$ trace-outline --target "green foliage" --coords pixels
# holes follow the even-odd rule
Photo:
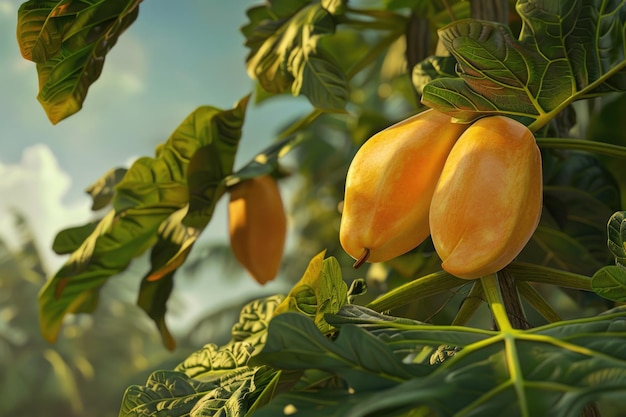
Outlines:
[[[483,115],[495,113],[504,113],[524,119],[535,119],[532,125],[535,129],[544,125],[572,101],[612,91],[626,91],[626,77],[624,56],[626,8],[622,2],[597,1],[585,2],[574,0],[537,3],[519,0],[516,7],[524,23],[517,41],[508,26],[491,22],[472,20],[458,21],[440,30],[439,35],[442,42],[459,63],[459,78],[442,78],[429,83],[424,89],[423,102],[429,106],[450,113],[460,120],[469,122]]]
[[[58,1],[42,1],[30,0],[22,4],[18,12],[18,43],[23,57],[36,63],[39,80],[39,91],[38,98],[52,123],[57,123],[80,110],[88,92],[90,85],[97,80],[102,71],[106,55],[116,43],[119,37],[137,18],[140,0],[129,0],[113,2],[102,0]]]
[[[307,97],[313,109],[277,134],[276,141],[237,172],[232,171],[249,99],[245,97],[229,111],[203,105],[190,115],[152,157],[139,158],[129,170],[110,171],[88,189],[95,210],[112,205],[102,220],[60,232],[52,246],[59,253],[70,253],[69,261],[44,285],[39,298],[41,332],[54,341],[67,314],[94,311],[101,287],[149,248],[151,267],[144,275],[136,302],[157,325],[164,345],[173,350],[175,342],[166,325],[166,304],[173,289],[175,273],[186,261],[222,196],[236,183],[260,175],[286,176],[282,158],[289,152],[294,173],[302,180],[294,194],[292,219],[297,252],[286,257],[284,272],[288,279],[303,276],[286,295],[270,296],[246,305],[226,344],[207,344],[172,370],[154,371],[144,386],[131,385],[124,396],[120,415],[222,416],[457,416],[542,416],[617,415],[613,411],[626,407],[625,309],[606,309],[626,300],[626,229],[623,208],[625,186],[621,159],[626,155],[620,124],[626,88],[626,2],[601,0],[518,1],[512,22],[490,22],[470,15],[469,2],[384,1],[373,4],[340,0],[271,0],[248,9],[246,25],[241,28],[249,52],[245,65],[255,85],[256,104],[285,93]],[[544,208],[539,226],[519,258],[498,273],[469,282],[445,273],[429,241],[397,259],[354,272],[339,246],[337,229],[347,166],[360,145],[375,132],[424,108],[436,108],[467,124],[485,115],[504,114],[522,121],[535,133],[543,160]],[[139,2],[64,1],[25,2],[19,10],[18,37],[23,56],[38,63],[41,100],[53,123],[79,110],[89,85],[98,77],[106,53],[136,16]],[[67,368],[52,355],[47,357],[60,374]],[[435,34],[448,54],[428,39]],[[504,6],[507,1],[493,0],[492,5]]]

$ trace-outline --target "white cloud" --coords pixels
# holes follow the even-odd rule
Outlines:
[[[16,240],[16,234],[13,217],[11,211],[16,211],[25,217],[36,237],[39,248],[49,271],[52,272],[61,265],[65,259],[54,254],[51,249],[52,242],[58,231],[64,228],[82,224],[89,220],[91,214],[89,197],[69,203],[62,200],[71,186],[71,179],[59,166],[57,161],[51,150],[46,145],[37,145],[24,150],[21,161],[17,164],[0,164],[0,232],[0,236],[9,245]]]
[[[0,16],[13,17],[15,17],[14,16],[16,12],[16,8],[14,4],[12,4],[12,2],[8,0],[2,0],[4,1],[0,1]]]

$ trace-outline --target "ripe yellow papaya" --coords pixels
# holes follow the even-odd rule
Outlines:
[[[477,120],[461,135],[449,155],[442,172],[432,199],[430,210],[431,235],[436,250],[442,261],[442,269],[460,278],[473,279],[498,271],[511,262],[519,253],[530,239],[538,224],[542,207],[542,179],[541,156],[532,132],[524,125],[510,118],[501,116],[492,116]]]
[[[257,282],[263,284],[274,279],[278,271],[282,258],[286,236],[287,221],[280,193],[275,180],[271,176],[267,175],[244,181],[232,187],[230,191],[230,199],[228,207],[229,231],[231,247],[236,258]]]
[[[340,226],[340,242],[345,251],[357,260],[355,268],[365,261],[374,262],[386,261],[410,251],[426,239],[430,233],[428,217],[431,199],[438,179],[450,150],[467,125],[452,123],[450,116],[431,109],[427,110],[389,127],[372,136],[357,152],[350,165],[347,173],[343,209]]]

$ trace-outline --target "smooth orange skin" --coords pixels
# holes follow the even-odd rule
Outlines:
[[[443,262],[441,268],[458,277],[468,279],[475,279],[498,271],[510,263],[519,253],[530,239],[539,222],[542,205],[542,179],[541,156],[532,133],[526,126],[512,119],[500,115],[479,119],[462,134],[449,155],[433,196],[430,212],[431,235],[436,250]]]
[[[345,251],[355,259],[359,259],[365,250],[369,250],[368,262],[382,262],[404,254],[422,243],[430,235],[428,216],[431,199],[448,154],[456,140],[468,126],[452,123],[450,117],[434,110],[427,110],[394,125],[376,134],[361,147],[352,161],[347,173],[345,194],[340,229],[340,242]]]
[[[231,190],[228,208],[229,228],[231,247],[236,258],[257,282],[264,284],[274,279],[279,269],[283,253],[286,237],[287,222],[281,197],[276,181],[270,176],[262,176],[245,181],[234,186]]]

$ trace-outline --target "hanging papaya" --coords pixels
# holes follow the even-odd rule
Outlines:
[[[428,213],[431,199],[438,179],[448,154],[457,139],[468,125],[451,123],[451,117],[431,109],[418,114],[389,127],[373,136],[360,148],[350,164],[347,174],[342,216],[340,226],[340,242],[345,251],[357,260],[355,268],[366,261],[373,262],[385,261],[406,253],[420,244],[429,234]]]
[[[280,193],[275,180],[271,176],[265,175],[241,182],[231,188],[228,209],[230,244],[235,257],[257,282],[263,284],[275,278],[281,262],[286,236],[286,217]]]
[[[541,156],[532,132],[524,125],[510,118],[502,116],[493,116],[480,119],[471,125],[460,137],[450,153],[443,169],[433,196],[430,211],[431,236],[436,250],[442,261],[442,269],[460,278],[473,279],[499,271],[516,257],[530,239],[538,224],[542,207],[542,179]]]

